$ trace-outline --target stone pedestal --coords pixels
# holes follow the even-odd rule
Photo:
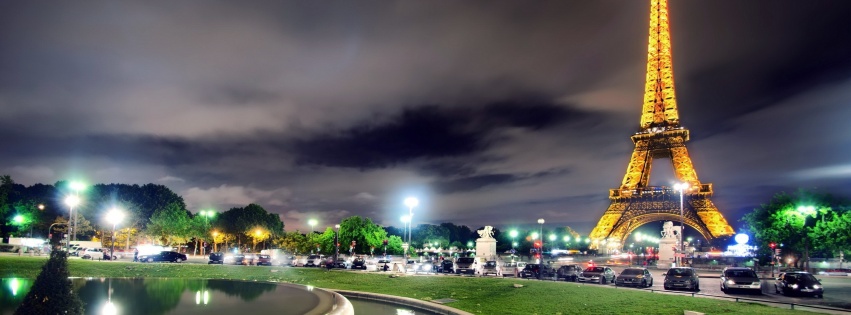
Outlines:
[[[672,263],[676,263],[676,254],[674,249],[677,245],[677,240],[672,238],[664,238],[660,239],[659,248],[659,254],[658,252],[659,259],[656,265],[661,268],[667,268],[672,266]]]
[[[476,240],[476,258],[482,258],[486,260],[495,260],[497,256],[496,247],[496,239],[492,238],[480,238]]]

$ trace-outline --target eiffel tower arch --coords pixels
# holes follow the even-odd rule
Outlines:
[[[619,188],[611,189],[609,193],[610,205],[590,235],[592,248],[608,247],[620,249],[632,231],[649,222],[666,220],[681,222],[697,231],[707,240],[734,234],[732,228],[711,200],[713,193],[712,184],[700,183],[686,146],[690,133],[680,123],[674,88],[670,30],[667,0],[651,0],[647,69],[644,96],[639,129],[631,138],[635,146],[627,167],[626,173]],[[676,176],[680,182],[688,184],[688,188],[682,191],[683,211],[680,212],[680,191],[670,187],[649,185],[652,163],[654,159],[670,159]]]

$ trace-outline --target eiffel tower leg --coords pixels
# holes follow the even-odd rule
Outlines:
[[[698,197],[689,199],[689,204],[700,220],[706,227],[712,238],[716,238],[722,236],[729,236],[735,234],[732,228],[711,200],[707,197]]]
[[[649,153],[648,148],[648,141],[643,140],[635,142],[635,147],[630,159],[625,175],[623,179],[621,189],[637,189],[635,188],[646,186],[649,179],[650,169],[652,165],[652,158]]]
[[[608,238],[612,232],[615,226],[619,221],[627,209],[628,203],[623,201],[612,200],[610,205],[596,226],[592,231],[589,238],[593,241],[590,246],[591,249],[597,249],[599,241]]]
[[[670,151],[671,153],[671,160],[676,175],[679,180],[688,184],[693,187],[699,184],[698,177],[694,168],[687,149],[685,145],[685,139],[682,137],[674,137],[669,140],[671,145]]]

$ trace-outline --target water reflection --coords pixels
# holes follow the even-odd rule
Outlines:
[[[12,314],[19,304],[20,305],[33,284],[33,279],[13,278],[2,278],[2,288],[0,288],[0,314]]]

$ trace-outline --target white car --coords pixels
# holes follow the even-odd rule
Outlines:
[[[79,255],[82,259],[103,260],[104,258],[104,253],[102,248],[86,248],[81,251]]]

